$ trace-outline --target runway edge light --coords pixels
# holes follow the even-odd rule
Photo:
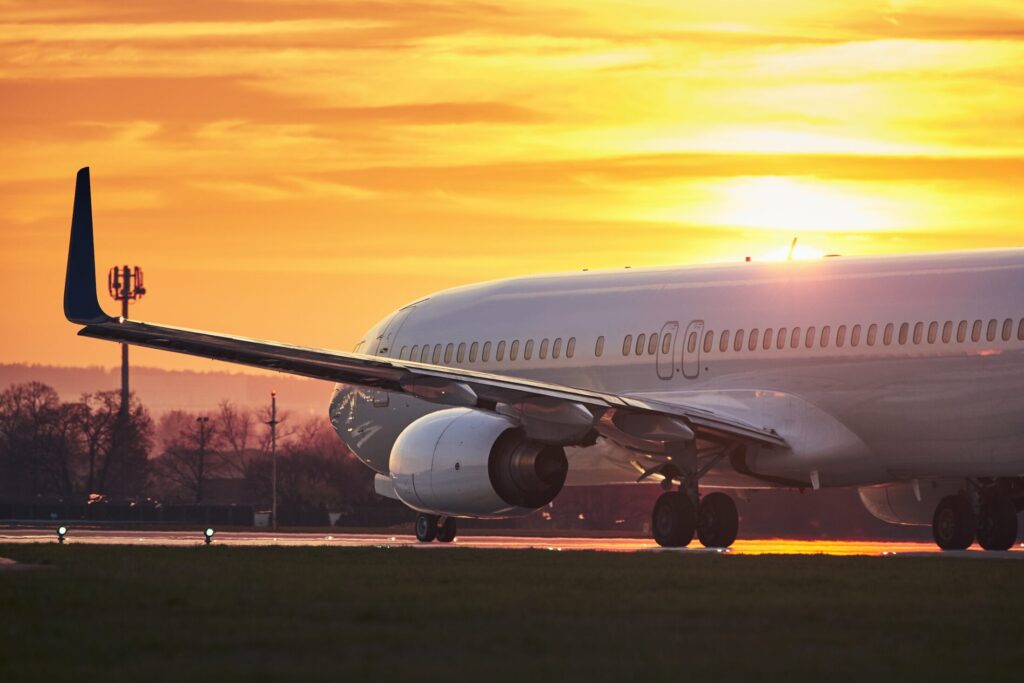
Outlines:
[[[204,538],[205,544],[209,545],[212,541],[215,532],[212,527],[207,527],[204,532]]]
[[[58,543],[62,544],[64,543],[67,532],[68,531],[66,526],[62,525],[57,528]]]

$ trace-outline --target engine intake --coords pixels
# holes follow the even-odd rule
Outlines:
[[[564,484],[569,469],[563,448],[529,440],[510,417],[468,408],[453,408],[428,414],[412,423],[401,432],[392,449],[389,467],[396,494],[404,503],[420,511],[466,517],[504,517],[528,514],[552,501]]]

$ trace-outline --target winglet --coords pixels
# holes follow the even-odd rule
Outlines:
[[[112,319],[101,308],[97,297],[89,167],[85,167],[79,170],[77,175],[64,296],[64,310],[66,318],[73,323],[85,324],[106,322]]]

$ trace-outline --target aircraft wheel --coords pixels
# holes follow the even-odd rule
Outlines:
[[[437,528],[436,537],[439,542],[446,543],[450,543],[455,539],[457,531],[456,520],[452,517],[448,517],[445,522],[441,526]]]
[[[963,550],[969,547],[973,541],[977,525],[977,520],[969,500],[963,494],[944,497],[939,503],[933,518],[933,536],[936,543],[942,550]]]
[[[657,499],[652,516],[652,530],[656,542],[663,547],[684,547],[688,545],[694,536],[697,518],[695,507],[688,497],[680,492],[672,491],[664,493]]]
[[[1012,547],[1017,538],[1018,532],[1018,524],[1016,507],[1011,498],[1003,492],[984,497],[981,504],[977,522],[977,541],[985,550],[1007,550]]]
[[[702,497],[699,507],[698,516],[697,534],[700,541],[705,547],[729,547],[735,541],[738,531],[738,513],[736,505],[730,496],[721,492],[714,492]]]
[[[438,529],[438,520],[437,516],[421,513],[416,517],[415,528],[415,532],[417,539],[421,542],[428,543],[434,540],[437,535]]]

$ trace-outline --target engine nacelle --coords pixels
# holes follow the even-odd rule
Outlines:
[[[453,408],[428,414],[416,420],[403,430],[394,443],[391,453],[389,467],[396,495],[408,506],[419,511],[466,517],[508,517],[528,514],[552,501],[564,484],[569,466],[563,448],[528,440],[512,419],[499,414],[468,408]]]
[[[914,525],[931,525],[938,502],[944,497],[956,494],[964,488],[964,480],[920,480],[916,486],[911,481],[870,487],[863,487],[858,490],[863,506],[876,518],[893,524]]]

